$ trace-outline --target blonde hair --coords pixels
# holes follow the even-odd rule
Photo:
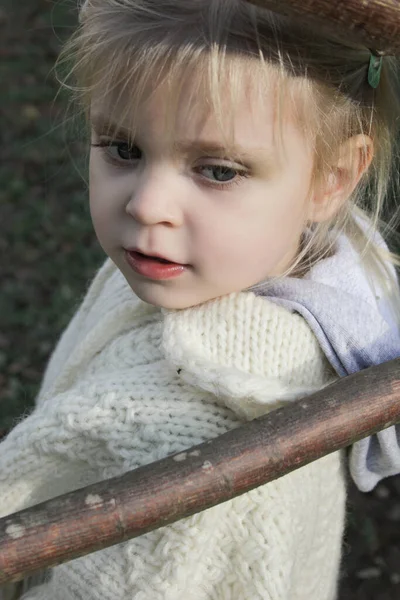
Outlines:
[[[67,71],[60,81],[69,88],[89,120],[92,100],[105,100],[118,109],[118,119],[130,117],[133,131],[138,107],[148,93],[162,83],[167,85],[168,122],[171,132],[184,81],[195,72],[197,82],[190,102],[195,110],[199,90],[211,106],[229,147],[229,132],[223,129],[229,107],[234,105],[244,73],[254,73],[254,84],[262,94],[268,86],[272,75],[277,78],[278,107],[285,98],[292,97],[302,129],[315,146],[314,186],[326,180],[331,170],[332,160],[343,142],[358,134],[366,134],[373,139],[374,155],[370,167],[331,221],[313,225],[300,254],[288,273],[301,273],[330,252],[336,235],[344,231],[362,256],[366,268],[392,296],[393,303],[400,308],[400,297],[390,264],[400,265],[398,257],[383,249],[376,232],[380,229],[385,236],[395,229],[382,220],[391,190],[397,181],[398,171],[396,167],[400,106],[400,73],[398,60],[393,57],[384,57],[380,84],[375,91],[366,81],[371,50],[359,43],[323,36],[304,23],[249,4],[243,0],[114,0],[85,0],[80,15],[80,25],[63,50],[58,65]],[[221,97],[223,81],[229,82],[228,103],[225,86]]]

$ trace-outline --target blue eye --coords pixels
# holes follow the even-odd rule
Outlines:
[[[131,144],[127,142],[111,141],[105,141],[107,140],[97,143],[93,143],[91,147],[97,147],[102,149],[107,159],[113,162],[124,162],[141,160],[143,154],[139,147],[134,144]]]
[[[236,178],[239,174],[237,170],[233,168],[227,166],[221,165],[210,165],[208,166],[203,166],[198,168],[198,171],[205,177],[220,183],[229,182]]]
[[[110,145],[115,147],[119,158],[123,160],[140,160],[142,156],[142,152],[137,146],[133,145],[132,146],[127,143],[121,143],[117,142]]]

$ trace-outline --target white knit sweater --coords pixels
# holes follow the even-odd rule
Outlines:
[[[136,299],[120,272],[108,260],[96,277],[82,305],[63,336],[48,366],[35,411],[12,431],[0,447],[0,517],[49,498],[135,468],[213,438],[288,401],[325,385],[333,376],[310,329],[301,317],[250,293],[232,294],[183,311],[161,310]],[[343,528],[345,495],[340,453],[335,453],[284,477],[206,511],[118,545],[66,563],[54,569],[51,581],[34,588],[24,596],[24,600],[245,600],[331,600],[335,599]]]

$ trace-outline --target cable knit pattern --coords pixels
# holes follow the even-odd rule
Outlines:
[[[0,447],[0,516],[6,515],[49,498],[151,462],[217,436],[247,421],[330,382],[334,376],[306,322],[297,315],[250,293],[233,294],[186,310],[161,310],[139,301],[109,260],[96,277],[84,301],[58,345],[47,368],[35,411],[12,431]],[[23,600],[335,600],[343,526],[345,493],[340,453],[334,453],[297,471],[218,506],[132,540],[55,567],[51,580],[29,590]]]

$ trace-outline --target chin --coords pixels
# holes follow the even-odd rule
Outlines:
[[[130,286],[133,291],[142,301],[147,303],[156,307],[172,310],[184,309],[201,303],[193,299],[189,299],[184,293],[180,294],[175,290],[170,290],[161,287],[157,289],[144,289],[140,286],[134,286]]]

